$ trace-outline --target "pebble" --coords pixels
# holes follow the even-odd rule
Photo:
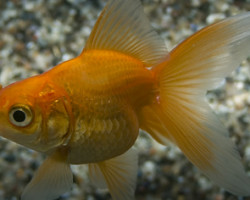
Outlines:
[[[226,17],[224,13],[212,13],[214,14],[210,14],[206,19],[207,24],[211,24],[221,20],[225,18]]]
[[[155,167],[156,169],[155,163],[151,161],[147,161],[142,165],[142,169],[141,167],[143,173],[146,178],[146,179],[151,181],[154,180],[156,171]]]

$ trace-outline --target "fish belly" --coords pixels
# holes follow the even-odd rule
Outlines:
[[[133,109],[128,106],[124,106],[124,108],[117,108],[118,112],[109,115],[105,114],[93,114],[85,115],[77,119],[75,132],[70,142],[70,148],[69,161],[73,164],[77,164],[97,162],[109,159],[119,155],[123,153],[131,147],[134,143],[138,135],[139,127],[136,115]]]

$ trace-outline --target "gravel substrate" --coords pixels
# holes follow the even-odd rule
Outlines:
[[[55,0],[51,1],[41,0],[10,0],[8,1],[0,1],[0,83],[5,86],[11,83],[43,72],[61,62],[74,57],[81,52],[96,20],[106,1],[92,0]],[[136,143],[140,155],[136,199],[141,200],[220,200],[250,200],[250,198],[238,198],[213,184],[191,164],[175,146],[164,147],[156,143],[146,133],[142,133]],[[250,0],[143,0],[143,5],[146,13],[156,31],[162,36],[169,50],[187,37],[201,28],[218,20],[246,11],[250,11]],[[224,85],[213,91],[208,92],[208,101],[216,114],[229,130],[230,136],[237,146],[246,170],[250,177],[250,60],[242,62],[240,67],[227,78]],[[22,191],[44,159],[43,155],[1,138],[0,139],[0,200],[18,200]],[[74,173],[74,184],[71,192],[67,193],[59,199],[63,200],[100,200],[111,199],[107,191],[96,189],[89,181],[87,167],[83,166],[72,166]]]

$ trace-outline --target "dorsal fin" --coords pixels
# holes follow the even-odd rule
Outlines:
[[[102,50],[111,50],[121,52],[134,57],[142,61],[147,66],[151,66],[158,63],[161,59],[167,55],[167,51],[164,43],[162,40],[152,28],[143,11],[142,5],[139,0],[109,0],[98,19],[88,40],[85,48],[83,54],[85,50],[97,49]]]

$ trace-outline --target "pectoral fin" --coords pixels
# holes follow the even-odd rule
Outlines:
[[[136,151],[132,148],[122,155],[106,161],[98,163],[89,164],[90,178],[97,186],[105,187],[107,185],[110,192],[113,200],[130,200],[134,198],[134,193],[136,185],[136,177],[138,166],[138,160]]]
[[[70,166],[66,161],[67,157],[60,152],[56,152],[46,159],[42,165],[38,170],[35,175],[31,181],[27,186],[24,191],[22,195],[21,200],[52,200],[57,198],[62,194],[69,190],[70,190],[71,186],[73,182],[73,175],[71,171]]]

